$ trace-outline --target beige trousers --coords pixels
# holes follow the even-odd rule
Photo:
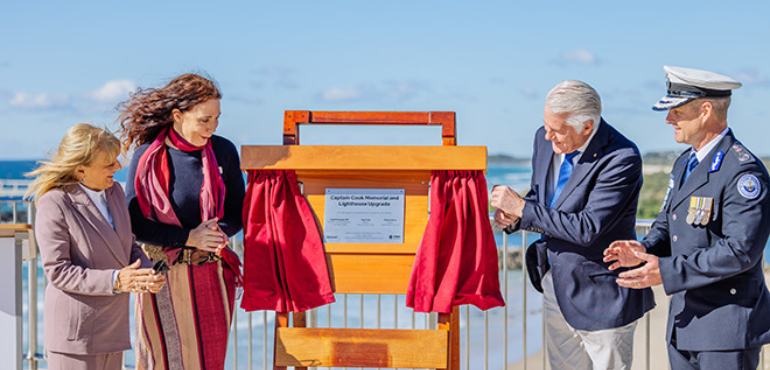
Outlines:
[[[542,283],[544,294],[544,312],[546,324],[545,336],[549,362],[552,369],[567,370],[630,370],[633,356],[633,339],[636,326],[636,321],[623,327],[593,331],[578,330],[571,327],[567,322],[559,308],[553,287],[553,280],[550,272],[544,276]]]

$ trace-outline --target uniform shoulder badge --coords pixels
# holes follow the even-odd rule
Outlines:
[[[738,160],[742,163],[749,163],[754,161],[754,157],[740,144],[736,143],[732,145],[732,150],[736,153]]]
[[[761,185],[758,179],[755,175],[751,174],[744,174],[738,181],[737,185],[737,189],[741,196],[748,199],[754,199],[758,197],[761,191]]]

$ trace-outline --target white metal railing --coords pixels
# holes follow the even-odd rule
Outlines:
[[[7,200],[17,198],[21,198],[27,190],[30,184],[30,180],[17,179],[0,179],[0,193],[2,196],[0,199]]]
[[[520,369],[535,369],[528,363],[529,355],[540,350],[539,369],[546,370],[545,340],[544,336],[545,324],[542,318],[542,299],[539,293],[533,301],[530,296],[534,291],[530,286],[525,268],[511,269],[509,265],[510,255],[518,254],[521,258],[521,266],[525,266],[524,255],[530,234],[526,232],[508,235],[495,230],[503,261],[501,269],[501,287],[507,306],[483,312],[467,305],[460,310],[461,366],[463,370],[492,370],[506,369],[513,356],[521,365]],[[308,326],[319,327],[400,328],[435,328],[437,315],[416,313],[405,307],[404,295],[351,295],[339,294],[336,303],[307,312]],[[234,312],[234,323],[228,353],[228,369],[272,369],[272,354],[274,312],[245,312],[239,309]],[[34,252],[26,263],[28,287],[25,299],[28,313],[25,321],[27,348],[24,358],[26,368],[33,370],[44,360],[45,349],[40,350],[38,337],[39,329],[37,324],[41,317],[38,311],[40,291],[44,289],[45,279],[38,274],[39,260]],[[30,202],[19,202],[12,207],[21,211],[14,213],[13,223],[30,223],[34,216],[34,208]],[[650,313],[648,312],[639,326],[644,332],[644,368],[650,370]],[[649,231],[651,220],[638,220],[637,225],[637,234],[642,235]],[[235,250],[242,252],[242,240],[233,237]],[[128,353],[124,369],[132,369],[133,357]],[[511,335],[520,336],[520,343],[511,343]],[[764,354],[763,350],[760,369],[764,369]],[[533,334],[532,325],[539,327]],[[532,348],[535,342],[540,348]]]

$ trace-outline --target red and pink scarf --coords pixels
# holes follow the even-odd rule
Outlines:
[[[150,220],[166,224],[182,227],[181,223],[174,211],[171,202],[169,192],[170,171],[168,163],[168,148],[165,143],[166,137],[178,149],[187,152],[202,150],[201,157],[202,161],[203,181],[201,188],[200,199],[201,219],[205,221],[215,217],[221,219],[224,213],[225,187],[210,140],[205,145],[198,147],[194,146],[179,135],[176,131],[169,127],[162,131],[143,154],[138,163],[134,186],[137,194],[137,198],[142,214]],[[240,281],[240,262],[237,255],[230,248],[225,248],[221,256],[233,270]],[[164,248],[170,262],[175,261],[182,250],[179,248]]]

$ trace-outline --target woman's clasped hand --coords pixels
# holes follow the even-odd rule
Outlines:
[[[165,283],[165,276],[157,273],[151,268],[140,268],[141,261],[137,260],[130,265],[119,270],[117,281],[115,285],[115,290],[125,292],[143,292],[156,293],[160,291]]]

